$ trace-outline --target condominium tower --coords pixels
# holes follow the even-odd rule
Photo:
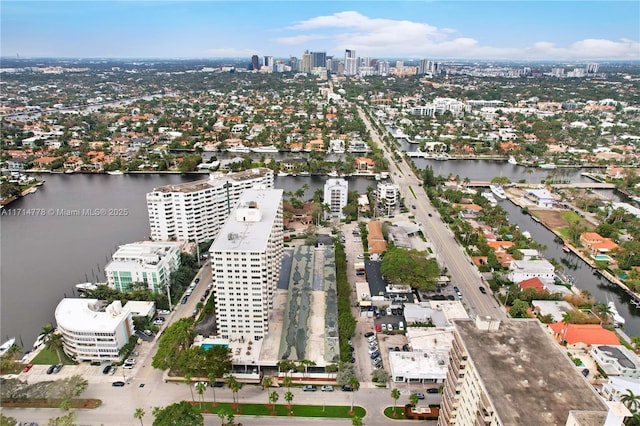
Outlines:
[[[247,189],[255,187],[268,188],[273,188],[274,180],[274,175],[272,170],[265,168],[257,168],[235,173],[211,173],[208,179],[174,185],[169,185],[160,187],[147,194],[147,204],[150,226],[150,239],[155,241],[168,240],[193,241],[199,242],[214,239],[243,192]]]
[[[348,199],[348,183],[345,179],[340,178],[336,179],[328,179],[324,186],[324,203],[330,208],[325,214],[325,218],[334,218],[343,219],[347,216],[343,213],[343,208],[346,207]]]
[[[474,320],[454,320],[454,338],[438,422],[438,426],[467,425],[497,426],[502,425],[621,425],[622,418],[607,406],[561,348],[556,344],[537,319],[521,319],[502,321],[478,318]]]
[[[217,303],[217,322],[219,334],[222,338],[260,340],[265,336],[268,330],[268,316],[273,307],[273,295],[276,289],[283,256],[283,216],[282,205],[283,191],[279,189],[250,189],[245,191],[210,248],[211,267]]]
[[[347,49],[345,50],[344,69],[344,74],[352,76],[357,74],[358,59],[357,59],[355,50],[351,50]]]

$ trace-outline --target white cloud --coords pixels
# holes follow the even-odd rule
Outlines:
[[[326,49],[333,52],[342,52],[346,49],[355,49],[360,55],[381,57],[398,56],[412,56],[454,58],[521,59],[640,59],[640,42],[626,39],[617,40],[591,39],[579,40],[566,47],[558,46],[551,42],[541,41],[528,46],[498,47],[483,45],[478,40],[460,35],[460,31],[450,28],[440,28],[424,23],[402,20],[370,18],[355,11],[345,11],[325,16],[319,16],[297,22],[285,29],[296,35],[279,38],[274,41],[284,44],[303,44],[310,41],[324,39],[331,41],[333,45],[327,45]]]

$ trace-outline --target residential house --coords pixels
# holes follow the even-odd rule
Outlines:
[[[554,206],[555,200],[553,196],[548,190],[544,189],[526,189],[524,193],[524,197],[528,200],[534,202],[538,207],[545,208],[550,208]]]
[[[594,345],[619,345],[619,340],[615,333],[609,330],[604,329],[600,324],[566,324],[563,322],[557,322],[549,325],[549,327],[553,332],[554,336],[561,341],[566,342],[568,349],[578,349],[582,350],[590,347]]]
[[[538,260],[513,260],[510,265],[509,269],[508,278],[512,282],[516,283],[535,277],[545,281],[553,281],[555,276],[555,267],[550,262],[545,259]]]
[[[358,157],[355,161],[356,165],[356,169],[361,172],[373,172],[375,164],[375,162],[371,159],[367,157]]]
[[[529,288],[533,288],[534,289],[538,292],[547,292],[545,285],[538,277],[534,277],[519,282],[517,283],[521,290],[525,290]]]
[[[624,395],[628,395],[630,390],[635,395],[640,394],[640,381],[626,377],[618,376],[613,376],[608,378],[608,382],[604,383],[601,389],[601,394],[603,398],[609,401],[620,401]]]
[[[593,254],[603,253],[607,253],[616,249],[619,247],[611,238],[606,238],[602,236],[595,232],[585,232],[580,235],[580,241],[581,245],[589,250]]]
[[[601,369],[609,376],[621,376],[630,378],[640,380],[640,357],[624,346],[620,345],[594,345],[591,349],[590,354]]]

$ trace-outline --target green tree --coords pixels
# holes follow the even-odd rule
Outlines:
[[[44,343],[46,349],[50,351],[55,352],[58,358],[58,362],[60,363],[62,362],[61,358],[60,351],[63,347],[63,339],[61,334],[54,332],[46,335]]]
[[[143,408],[136,408],[133,415],[134,418],[139,420],[141,425],[142,426],[143,426],[143,419],[146,413],[145,412]]]
[[[514,318],[524,318],[528,317],[529,304],[525,301],[519,300],[521,299],[517,299],[513,301],[509,311],[510,316]]]
[[[14,426],[17,424],[17,420],[15,418],[6,416],[4,414],[0,413],[0,426]]]
[[[372,373],[372,381],[376,383],[384,384],[389,380],[389,376],[387,372],[383,369],[375,369]]]
[[[286,393],[285,391],[284,398],[286,402],[287,400],[288,408],[291,409],[291,403],[294,398],[294,394],[290,391],[287,391]]]
[[[348,385],[352,378],[356,378],[356,374],[354,366],[352,363],[340,363],[340,368],[336,376],[337,383],[341,386]]]
[[[239,412],[239,390],[242,388],[243,384],[235,380],[229,385],[232,391],[232,392],[235,396],[234,397],[236,407],[236,411]]]
[[[278,401],[279,397],[279,394],[275,391],[274,391],[269,394],[269,402],[271,403],[272,409],[272,411],[275,407],[275,403]]]
[[[351,407],[350,412],[353,412],[353,410],[355,399],[355,395],[357,391],[358,391],[360,387],[360,383],[357,377],[352,377],[349,382],[348,384],[352,389],[352,396]]]
[[[411,393],[409,397],[410,404],[415,407],[417,404],[419,400],[418,395],[415,393]]]
[[[290,390],[293,383],[293,382],[292,378],[288,375],[287,375],[283,378],[282,385],[283,386],[287,388],[287,390]]]
[[[181,401],[181,402],[170,405],[163,408],[156,407],[153,411],[154,419],[153,426],[204,426],[204,417],[196,409],[193,405],[186,401]]]
[[[163,370],[172,368],[179,358],[180,353],[184,350],[190,347],[193,341],[193,333],[192,328],[193,322],[193,318],[181,318],[166,328],[159,341],[158,345],[158,349],[152,360],[152,367]]]
[[[200,402],[200,407],[202,410],[202,405],[204,398],[203,396],[206,389],[206,383],[202,382],[198,382],[196,385],[196,392],[198,393]]]
[[[64,401],[66,400],[70,401],[80,396],[88,387],[88,381],[81,376],[76,374],[70,377],[54,381],[49,384],[49,395],[55,395],[59,399]]]
[[[364,424],[362,418],[358,416],[354,416],[353,418],[352,416],[352,426],[361,426]]]
[[[49,419],[48,426],[74,426],[74,422],[78,414],[74,411],[71,411],[66,414],[62,416],[54,418]]]
[[[194,395],[193,393],[193,389],[191,385],[192,381],[192,376],[190,372],[187,372],[184,376],[185,382],[189,388],[192,397],[192,401],[196,402],[195,401]]]
[[[427,258],[427,253],[416,250],[410,250],[394,247],[389,250],[385,255],[380,268],[380,272],[391,282],[395,284],[406,284],[416,289],[433,290],[436,288],[436,280],[440,273],[440,269],[436,260]]]
[[[208,375],[208,379],[210,383],[213,393],[213,407],[217,406],[216,395],[215,388],[215,384],[217,379],[217,375],[213,372],[209,372]]]
[[[640,394],[634,394],[634,392],[627,388],[627,393],[621,396],[620,401],[633,413],[637,412],[640,408]]]
[[[400,397],[401,395],[399,389],[395,388],[391,390],[391,397],[394,401],[394,418],[397,414],[396,411],[396,407],[397,401]]]

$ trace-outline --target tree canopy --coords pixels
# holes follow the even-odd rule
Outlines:
[[[432,290],[436,288],[436,281],[440,273],[439,267],[435,259],[427,259],[426,253],[416,250],[409,250],[401,248],[391,248],[385,255],[380,270],[387,280],[395,284],[405,284],[417,289]]]
[[[156,407],[153,414],[155,418],[153,424],[155,426],[200,426],[204,425],[204,418],[187,400],[161,408]]]

